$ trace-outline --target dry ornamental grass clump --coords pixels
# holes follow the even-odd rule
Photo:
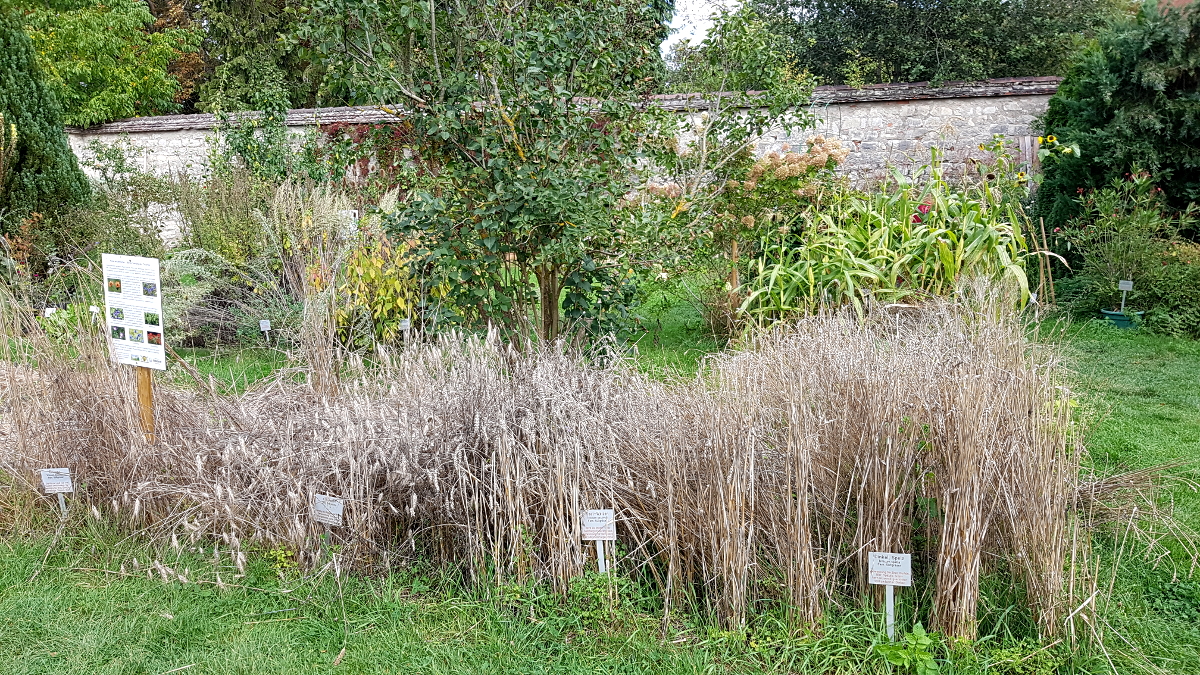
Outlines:
[[[618,357],[584,359],[552,346],[513,347],[494,336],[444,335],[395,353],[380,348],[369,364],[344,362],[338,386],[304,384],[289,374],[237,396],[157,386],[157,442],[148,444],[138,426],[132,368],[110,366],[101,335],[81,330],[69,359],[34,331],[18,343],[37,357],[37,377],[7,368],[5,463],[13,471],[68,465],[98,511],[156,537],[208,538],[235,556],[250,542],[292,548],[305,565],[317,562],[320,528],[309,515],[314,492],[346,499],[345,525],[332,533],[347,557],[366,569],[418,558],[453,567],[475,582],[546,581],[561,590],[591,563],[592,547],[580,541],[580,514],[587,508],[616,508],[624,554],[617,566],[657,583],[667,607],[700,600],[729,626],[741,624],[752,601],[767,598],[791,605],[797,622],[816,622],[825,608],[872,597],[864,575],[869,551],[912,552],[919,579],[931,584],[936,625],[953,636],[974,636],[981,573],[1007,574],[1020,586],[1043,633],[1056,634],[1084,590],[1066,581],[1079,521],[1080,452],[1056,350],[1037,346],[996,297],[977,292],[951,302],[872,309],[863,320],[848,312],[817,315],[757,336],[741,351],[716,356],[695,381],[664,383],[643,377]]]

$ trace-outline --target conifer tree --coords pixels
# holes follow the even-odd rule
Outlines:
[[[0,113],[8,125],[15,125],[16,133],[15,149],[8,163],[6,179],[0,193],[0,233],[12,232],[33,213],[49,216],[64,207],[85,201],[89,195],[88,181],[79,168],[63,128],[59,103],[44,81],[36,64],[32,46],[15,13],[0,8]]]

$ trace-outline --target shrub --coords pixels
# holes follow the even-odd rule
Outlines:
[[[795,67],[810,71],[825,84],[849,84],[856,87],[866,83],[906,81],[975,80],[997,77],[1032,76],[1062,74],[1078,44],[1118,5],[1111,0],[887,0],[755,0],[750,4],[772,20],[773,29],[788,38]]]
[[[13,10],[0,8],[0,111],[8,125],[15,125],[16,135],[15,150],[8,166],[5,185],[0,187],[0,234],[11,234],[34,212],[50,217],[62,208],[86,201],[89,195],[89,186],[71,150],[63,128],[59,104],[51,90],[42,79],[42,74],[35,61],[34,51]]]
[[[1179,242],[1178,232],[1194,222],[1191,210],[1178,215],[1167,207],[1162,191],[1155,186],[1149,174],[1139,172],[1112,182],[1103,189],[1088,192],[1078,199],[1083,214],[1071,222],[1063,234],[1077,257],[1073,303],[1078,310],[1093,314],[1102,309],[1118,309],[1121,297],[1117,282],[1127,279],[1134,281],[1134,290],[1128,294],[1127,307],[1132,311],[1144,311],[1147,326],[1166,333],[1200,335],[1200,305],[1196,282],[1200,277],[1200,256],[1196,255],[1197,246]]]
[[[1186,9],[1160,9],[1160,3],[1146,1],[1134,17],[1115,24],[1082,53],[1051,100],[1043,122],[1045,132],[1082,149],[1082,155],[1058,153],[1044,162],[1045,179],[1038,191],[1037,214],[1045,217],[1048,226],[1060,226],[1081,212],[1077,189],[1099,188],[1139,167],[1156,175],[1169,205],[1177,210],[1200,198],[1200,100],[1195,95],[1200,69],[1200,13],[1194,4]]]
[[[150,31],[154,18],[145,2],[138,0],[93,0],[56,11],[42,6],[26,14],[25,21],[42,67],[63,108],[64,120],[71,125],[89,126],[124,117],[173,113],[180,109],[175,99],[181,85],[168,67],[181,53],[197,51],[201,36],[198,31],[171,27]]]
[[[1200,245],[1182,242],[1173,242],[1164,253],[1162,271],[1148,291],[1148,309],[1144,319],[1146,328],[1161,334],[1200,339]]]

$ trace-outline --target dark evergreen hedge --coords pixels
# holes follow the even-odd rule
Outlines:
[[[1060,143],[1079,145],[1081,156],[1054,154],[1044,164],[1045,179],[1038,192],[1037,210],[1049,226],[1060,226],[1079,213],[1079,191],[1100,187],[1138,168],[1151,173],[1172,208],[1180,209],[1200,199],[1200,2],[1183,9],[1160,10],[1154,2],[1147,2],[1134,18],[1116,23],[1082,54],[1050,102],[1044,121],[1044,133],[1056,136]]]
[[[34,211],[48,217],[64,208],[86,201],[89,196],[89,184],[70,148],[62,123],[59,104],[41,78],[30,41],[24,32],[14,10],[6,11],[0,6],[0,109],[6,124],[15,124],[19,135],[13,168],[0,195],[0,233],[12,233]]]

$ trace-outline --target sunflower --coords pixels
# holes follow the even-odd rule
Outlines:
[[[1046,137],[1046,141],[1050,143],[1056,143],[1057,141],[1056,137],[1052,135]]]

